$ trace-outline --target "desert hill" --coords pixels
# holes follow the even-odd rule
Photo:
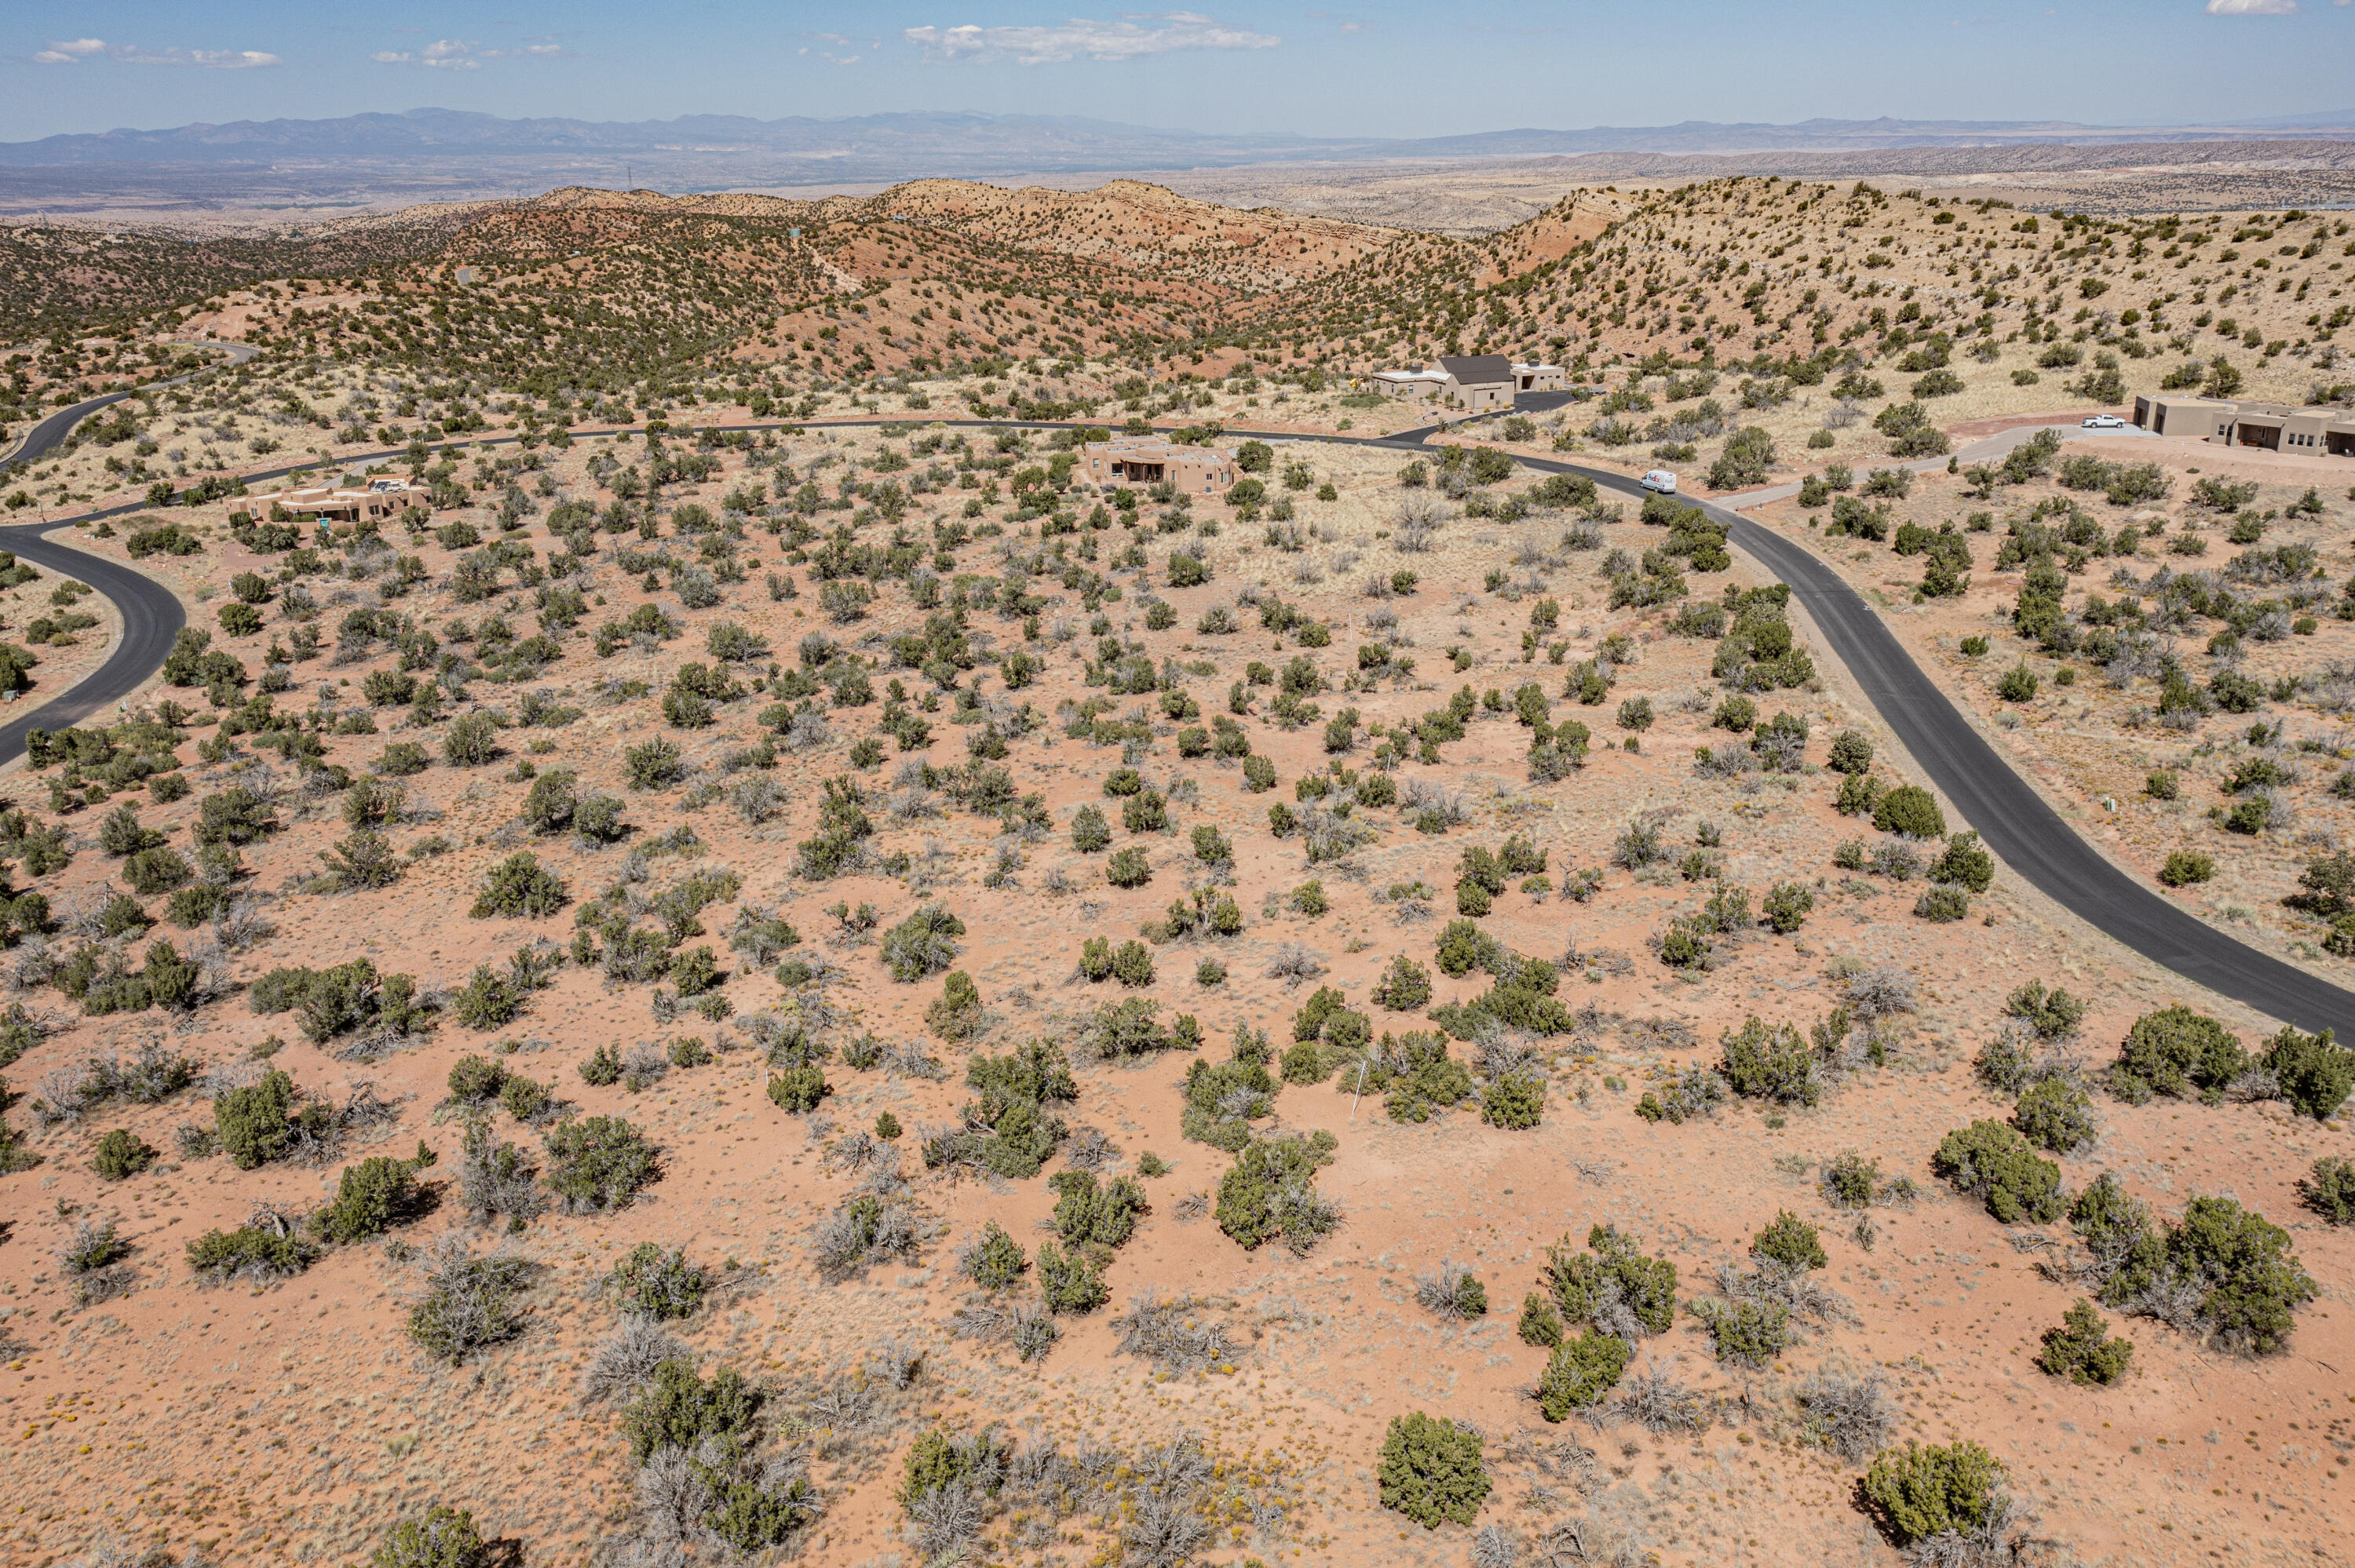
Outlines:
[[[1808,620],[1704,514],[1518,464],[1561,451],[1609,476],[1665,464],[1824,559],[2120,867],[2241,939],[2343,984],[2355,949],[2355,597],[2339,460],[2082,432],[2077,415],[2166,385],[2345,398],[2349,224],[2316,211],[2103,219],[1933,189],[1727,178],[1660,190],[1569,190],[1518,227],[1457,237],[1216,206],[1130,182],[1075,195],[937,182],[824,204],[577,188],[192,245],[15,230],[5,424],[101,387],[150,383],[211,334],[262,347],[247,365],[130,397],[5,485],[9,508],[171,588],[189,620],[170,662],[124,711],[38,739],[0,790],[0,1345],[13,1492],[0,1556],[92,1567],[360,1562],[668,1568],[769,1562],[1192,1564],[2152,1563],[2342,1561],[2355,1227],[2347,1048],[2208,995],[2054,910],[1943,808]],[[1350,386],[1353,372],[1461,349],[1552,356],[1591,394],[1396,447],[1341,445],[1441,417]],[[35,715],[125,634],[102,598],[23,559],[0,575],[0,665]],[[1249,478],[1224,493],[1098,488],[1074,430],[948,426],[1015,413],[1217,442]],[[275,493],[302,479],[410,480],[421,505],[356,525],[296,518]],[[2067,424],[1991,459],[1982,435]]]

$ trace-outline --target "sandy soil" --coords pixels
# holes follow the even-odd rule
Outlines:
[[[1657,722],[1623,750],[1609,705],[1586,767],[1558,785],[1525,779],[1526,737],[1509,716],[1476,718],[1444,762],[1399,769],[1465,795],[1469,820],[1438,836],[1365,808],[1373,841],[1337,864],[1312,865],[1266,828],[1269,803],[1322,766],[1321,726],[1271,724],[1265,687],[1246,732],[1283,788],[1247,793],[1235,764],[1180,760],[1164,733],[1139,764],[1155,779],[1187,779],[1172,836],[1114,834],[1147,848],[1153,881],[1127,892],[1065,826],[1117,750],[1063,736],[1059,719],[1016,742],[1008,764],[1055,824],[1010,880],[986,885],[1005,840],[995,821],[884,809],[899,757],[866,775],[878,853],[914,858],[901,877],[796,878],[791,845],[813,832],[822,778],[855,772],[847,757],[874,708],[835,709],[830,739],[777,767],[784,810],[749,823],[701,786],[757,734],[765,697],[726,705],[717,726],[668,730],[655,710],[704,629],[732,620],[788,663],[811,630],[889,659],[879,637],[922,624],[903,588],[888,585],[865,621],[830,625],[805,566],[757,529],[745,543],[747,578],[686,636],[599,661],[582,632],[644,602],[679,608],[605,558],[584,627],[536,683],[588,710],[560,728],[506,731],[505,757],[476,769],[442,761],[400,707],[378,710],[378,735],[321,736],[330,759],[363,771],[390,740],[427,742],[434,765],[410,783],[432,820],[388,830],[403,847],[434,835],[451,845],[382,891],[322,895],[296,890],[345,832],[271,761],[285,825],[245,852],[273,931],[229,960],[236,979],[367,956],[383,970],[451,988],[537,936],[566,939],[563,913],[540,920],[472,920],[480,876],[513,848],[533,848],[578,904],[622,877],[632,848],[691,825],[701,851],[650,861],[648,890],[713,865],[744,880],[704,927],[761,904],[785,915],[835,973],[788,991],[761,968],[727,962],[734,1019],[657,1021],[645,987],[565,969],[500,1030],[439,1029],[371,1063],[303,1040],[234,995],[176,1022],[158,1012],[87,1019],[50,991],[23,993],[59,1030],[6,1069],[42,1160],[4,1179],[12,1554],[34,1563],[87,1549],[102,1535],[200,1549],[224,1563],[348,1561],[432,1501],[468,1507],[534,1564],[584,1563],[634,1528],[632,1467],[613,1408],[575,1391],[591,1351],[615,1322],[599,1282],[641,1240],[681,1246],[725,1277],[712,1300],[677,1329],[706,1369],[732,1365],[775,1386],[773,1444],[804,1450],[828,1501],[801,1549],[809,1561],[913,1564],[891,1489],[919,1433],[995,1423],[1068,1448],[1091,1438],[1135,1456],[1146,1443],[1194,1432],[1263,1510],[1223,1514],[1199,1561],[1461,1561],[1471,1531],[1417,1530],[1375,1504],[1372,1465],[1393,1414],[1421,1408],[1477,1423],[1496,1484],[1481,1519],[1521,1536],[1578,1519],[1676,1563],[1894,1561],[1851,1499],[1859,1471],[1800,1443],[1795,1388],[1817,1368],[1881,1369],[1903,1411],[1900,1436],[1989,1446],[2041,1514],[2041,1529],[2086,1563],[2337,1560],[2351,1552],[2339,1480],[2354,1250],[2305,1216],[2293,1182],[2321,1155],[2347,1150],[2345,1124],[2293,1120],[2280,1106],[2101,1100],[2099,1140],[2065,1162],[2076,1188],[2105,1169],[2162,1212],[2223,1189],[2292,1228],[2305,1266],[2322,1283],[2285,1355],[2227,1355],[2147,1320],[2111,1320],[2136,1341],[2135,1373],[2110,1390],[2079,1388],[2037,1372],[2033,1350],[2073,1296],[1927,1168],[1947,1128],[2006,1112],[1968,1065],[2018,980],[2039,975],[2087,997],[2083,1043],[2102,1061],[2138,1013],[2182,998],[2254,1037],[2265,1026],[2057,918],[2000,870],[1977,921],[1935,926],[1911,916],[1913,888],[1842,874],[1831,846],[1860,830],[1832,811],[1829,774],[1706,779],[1691,765],[1710,722],[1711,645],[1609,609],[1597,551],[1561,551],[1562,514],[1442,527],[1438,549],[1401,555],[1386,534],[1401,498],[1396,455],[1304,449],[1339,499],[1296,498],[1304,548],[1271,546],[1260,523],[1197,533],[1212,580],[1168,589],[1155,566],[1103,612],[1155,658],[1188,661],[1187,688],[1213,714],[1248,662],[1313,657],[1334,687],[1354,675],[1369,610],[1395,610],[1390,644],[1418,660],[1414,676],[1315,699],[1405,722],[1457,687],[1559,689],[1562,669],[1520,640],[1540,597],[1555,599],[1566,663],[1632,642],[1611,698],[1651,699]],[[1044,1184],[926,1173],[909,1145],[966,1099],[970,1051],[1070,1039],[1114,986],[1074,975],[1081,939],[1156,917],[1189,877],[1186,830],[1209,823],[1232,841],[1240,936],[1155,948],[1156,982],[1140,993],[1196,1015],[1222,1060],[1236,1023],[1265,1028],[1281,1043],[1308,991],[1267,975],[1286,941],[1319,954],[1325,973],[1357,1006],[1394,953],[1429,962],[1459,854],[1529,833],[1565,874],[1605,868],[1591,902],[1540,901],[1515,890],[1481,923],[1524,954],[1576,956],[1561,991],[1584,1022],[1539,1050],[1549,1085],[1545,1121],[1528,1133],[1482,1124],[1468,1107],[1418,1126],[1329,1085],[1284,1088],[1268,1128],[1327,1128],[1339,1139],[1317,1186],[1342,1207],[1342,1228],[1305,1257],[1243,1250],[1180,1200],[1216,1188],[1228,1156],[1182,1139],[1181,1063],[1084,1061],[1070,1121],[1104,1132],[1133,1172],[1148,1150],[1174,1168],[1144,1181],[1154,1208],[1109,1271],[1114,1295],[1038,1363],[952,1336],[955,1247],[996,1219],[1029,1247],[1054,1202]],[[305,1274],[263,1287],[200,1287],[181,1256],[261,1200],[297,1212],[331,1196],[337,1169],[424,1141],[442,1207],[394,1238],[419,1245],[459,1221],[459,1120],[444,1080],[460,1055],[510,1048],[579,1113],[638,1123],[661,1148],[662,1174],[627,1210],[544,1217],[510,1244],[541,1266],[520,1338],[456,1368],[428,1360],[403,1334],[415,1266],[378,1243],[333,1249]],[[1700,1294],[1782,1208],[1823,1226],[1825,1278],[1853,1315],[1814,1330],[1756,1373],[1721,1367],[1681,1313],[1638,1357],[1723,1404],[1692,1434],[1547,1425],[1527,1395],[1544,1361],[1512,1332],[1548,1245],[1602,1221],[1636,1232]],[[339,1105],[366,1079],[396,1119],[353,1132],[335,1160],[250,1171],[178,1154],[175,1128],[209,1124],[199,1092],[148,1107],[115,1100],[34,1133],[45,1079],[148,1038],[218,1065],[281,1036],[272,1064]],[[1886,1019],[1890,1063],[1842,1081],[1819,1105],[1653,1125],[1634,1099],[1753,1012],[1806,1029],[1846,994],[1845,975],[1889,966],[1913,978],[1915,1009]],[[1637,811],[1683,853],[1704,820],[1721,830],[1724,879],[1758,890],[1795,879],[1817,890],[1814,917],[1794,937],[1729,937],[1706,973],[1665,968],[1646,948],[1708,884],[1610,865],[1613,842]],[[889,1109],[911,1131],[902,1143],[920,1253],[822,1282],[811,1232],[858,1184],[827,1160]],[[770,1105],[747,1020],[764,1010],[822,1019],[837,1047],[868,1032],[937,1057],[949,1072],[827,1069],[836,1093],[813,1117]],[[991,1021],[968,1045],[926,1034],[939,980],[895,985],[873,938],[927,898],[966,927],[956,961],[977,983]],[[1110,1320],[1148,1287],[1203,1297],[1243,1348],[1229,1369],[1172,1377],[1119,1352]],[[517,827],[517,762],[621,795],[633,843],[595,852]],[[1121,1524],[1007,1507],[988,1526],[991,1561],[1105,1562]],[[76,1307],[51,1255],[74,1221],[117,1214],[136,1287]],[[610,1043],[698,1035],[719,1050],[637,1091],[582,1083],[574,1065]],[[1843,1149],[1923,1194],[1860,1231],[1823,1200],[1817,1165]],[[1039,578],[1047,671],[1027,699],[1053,716],[1084,684],[1075,594]],[[1306,651],[1257,628],[1209,636],[1193,628],[1248,584],[1333,628],[1332,647]],[[528,591],[459,605],[447,597],[453,556],[428,536],[427,585],[393,606],[447,633],[495,609],[527,630]],[[836,1431],[817,1413],[887,1340],[922,1349],[922,1372]],[[1874,729],[1819,648],[1817,684],[1762,704],[1806,715],[1810,758],[1839,727]],[[1489,1314],[1451,1325],[1416,1306],[1412,1279],[1444,1258],[1486,1280]],[[119,873],[93,841],[102,807],[70,820],[84,842],[67,870],[36,881],[62,909]],[[226,539],[225,503],[200,510],[208,553],[177,563],[194,596],[258,562]],[[101,1133],[126,1126],[164,1152],[147,1173],[102,1182],[89,1168]],[[633,791],[623,747],[662,734],[692,769],[678,787]],[[199,800],[240,773],[190,764],[197,790],[139,814],[189,853]],[[282,709],[332,682],[339,713],[387,657],[300,665]],[[601,503],[594,454],[644,460],[636,443],[581,442],[556,465],[561,488]],[[869,455],[874,432],[809,431],[783,454],[803,473],[822,455]],[[314,582],[329,631],[381,584]],[[1427,922],[1376,898],[1419,876],[1441,892]],[[709,507],[746,478],[740,454],[703,485],[673,490]],[[1366,599],[1376,569],[1421,573],[1410,598]],[[1320,917],[1288,913],[1289,891],[1314,875],[1332,902]],[[263,634],[222,641],[248,661],[290,630],[274,607]],[[884,926],[863,938],[823,912],[873,902]],[[936,715],[928,758],[956,764],[964,735]],[[1637,552],[1659,541],[1631,520],[1605,527],[1606,545]],[[999,652],[1024,645],[1019,623],[975,611]],[[964,572],[998,570],[990,539],[959,553]],[[1143,589],[1167,599],[1176,625],[1143,622]],[[494,1113],[497,1135],[537,1151],[535,1131]],[[1999,584],[1944,616],[1992,616]],[[474,683],[473,702],[512,709],[518,694]],[[646,694],[597,700],[600,683],[648,683]],[[772,600],[763,577],[793,575],[799,597]],[[1189,978],[1203,956],[1229,977],[1216,989]],[[1695,576],[1696,596],[1750,572]]]

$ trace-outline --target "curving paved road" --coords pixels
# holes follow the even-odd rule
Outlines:
[[[35,461],[59,445],[80,420],[119,402],[245,362],[260,351],[252,345],[240,343],[217,342],[195,345],[227,349],[229,358],[222,364],[206,366],[178,376],[101,395],[60,409],[36,423],[5,455],[0,455],[0,474],[12,465]]]
[[[1902,645],[1870,605],[1808,549],[1716,503],[1700,502],[1713,520],[1728,523],[1731,539],[1793,588],[1870,702],[1957,812],[2014,871],[2070,912],[2153,961],[2262,1012],[2310,1031],[2355,1028],[2355,994],[2232,938],[2169,901],[2103,856],[1996,751]],[[1634,480],[1572,464],[1524,459],[1544,471],[1581,473],[1623,493],[1643,494]]]
[[[25,754],[27,735],[34,728],[59,730],[138,691],[163,663],[186,620],[180,599],[159,583],[112,560],[40,537],[56,524],[36,524],[0,527],[0,549],[12,550],[23,559],[88,583],[114,603],[123,621],[123,634],[100,668],[53,699],[0,727],[0,767]]]
[[[0,526],[0,546],[33,563],[90,584],[113,603],[123,621],[123,635],[100,668],[56,697],[0,726],[0,767],[13,762],[26,752],[26,736],[33,728],[60,729],[137,692],[160,666],[186,619],[178,598],[160,584],[113,561],[41,537],[63,524],[46,522]],[[0,462],[0,474],[13,464],[37,461],[58,446],[82,418],[123,400],[245,362],[260,351],[243,343],[218,343],[229,355],[227,361],[160,382],[105,394],[63,408],[36,423]],[[73,521],[87,522],[147,509],[133,503],[87,514]]]
[[[1715,502],[1686,500],[1728,525],[1730,538],[1794,589],[1871,703],[1956,811],[2018,874],[2072,913],[2147,959],[2261,1012],[2310,1030],[2355,1028],[2355,994],[2230,938],[2167,900],[2105,858],[1998,755],[1903,648],[1872,608],[1811,552]],[[125,641],[101,670],[35,715],[53,728],[135,690],[162,661],[183,620],[179,603],[156,583],[97,556],[37,540],[15,546],[28,558],[80,576],[113,599],[125,615]],[[1380,437],[1305,436],[1292,432],[1227,429],[1228,437],[1417,450],[1441,425]],[[1552,459],[1517,458],[1534,471],[1590,477],[1601,487],[1638,497],[1644,493],[1634,478]],[[1069,428],[1072,421],[923,420],[954,428]],[[0,728],[0,765],[21,754],[29,719]],[[399,451],[346,455],[337,467],[385,461]],[[145,510],[132,503],[85,515],[80,522]],[[849,426],[914,423],[871,418],[822,422]],[[248,481],[283,477],[292,467],[245,475]],[[0,547],[27,529],[0,529]],[[627,433],[602,429],[574,432],[580,437]],[[510,437],[463,444],[510,445]],[[741,428],[783,429],[784,421]]]

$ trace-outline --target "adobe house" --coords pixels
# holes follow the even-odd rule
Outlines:
[[[1437,400],[1471,413],[1510,408],[1518,383],[1517,370],[1526,368],[1534,382],[1540,372],[1551,372],[1558,384],[1542,389],[1557,389],[1567,385],[1566,376],[1555,367],[1534,366],[1518,368],[1504,354],[1465,356],[1441,356],[1435,369],[1377,372],[1370,379],[1370,388],[1387,396],[1419,400]]]
[[[1081,449],[1084,480],[1103,491],[1144,487],[1167,482],[1189,494],[1224,494],[1241,476],[1234,452],[1223,448],[1183,445],[1159,437],[1116,437],[1106,441],[1087,443]]]
[[[2355,458],[2355,410],[2328,406],[2296,408],[2284,404],[2163,397],[2137,397],[2133,423],[2158,434],[2172,434],[2218,444]]]
[[[1387,397],[1401,400],[1424,401],[1437,397],[1449,386],[1449,378],[1442,371],[1419,369],[1376,372],[1368,378],[1368,388]]]
[[[356,489],[320,485],[255,497],[256,506],[279,508],[293,518],[312,518],[331,522],[355,523],[389,518],[411,506],[427,506],[427,489],[400,479],[377,478]]]
[[[1568,390],[1570,383],[1567,372],[1561,367],[1547,364],[1513,362],[1510,368],[1516,392],[1552,392]]]

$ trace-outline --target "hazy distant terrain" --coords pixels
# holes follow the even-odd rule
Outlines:
[[[0,145],[0,214],[101,217],[106,219],[236,212],[258,215],[410,202],[502,197],[577,184],[672,190],[874,188],[906,179],[944,175],[1069,183],[1075,177],[1143,172],[1205,196],[1226,196],[1218,183],[1177,176],[1253,169],[1259,185],[1287,183],[1291,174],[1351,189],[1361,205],[1389,171],[1460,171],[1465,160],[1564,185],[1614,178],[1704,177],[1732,172],[1816,176],[1952,175],[2081,167],[2098,146],[2139,165],[2214,166],[2261,161],[2275,167],[2344,169],[2355,137],[2355,111],[2239,126],[2096,127],[2064,122],[1808,121],[1796,125],[1688,123],[1665,128],[1514,129],[1450,138],[1312,138],[1280,134],[1217,135],[1059,116],[999,116],[960,112],[882,114],[835,121],[693,116],[665,122],[613,123],[559,119],[508,120],[479,113],[423,110],[329,120],[244,122],[94,133]],[[1454,231],[1506,226],[1551,202],[1534,193],[1518,207],[1423,202],[1354,206],[1347,199],[1314,210],[1379,222],[1423,223]]]

